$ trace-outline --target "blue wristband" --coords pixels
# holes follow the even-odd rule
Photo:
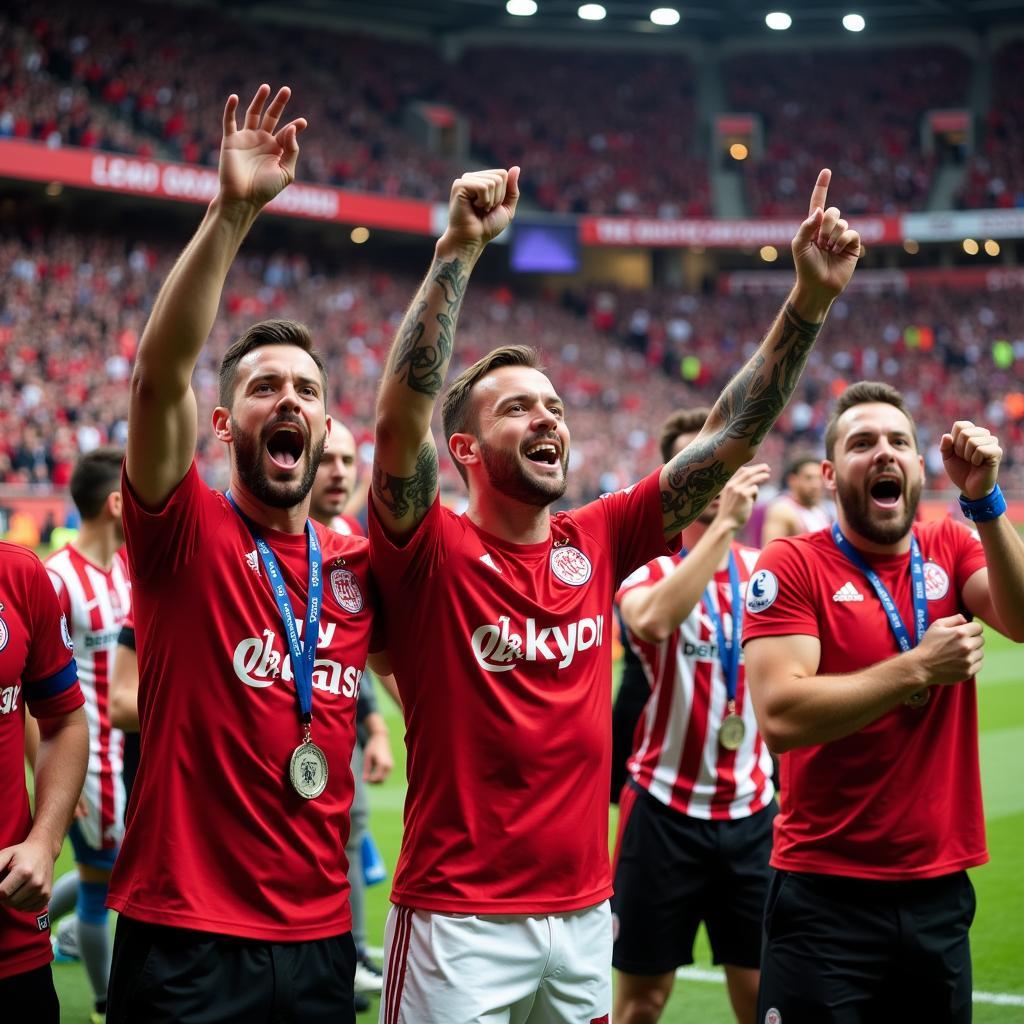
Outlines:
[[[989,494],[979,499],[973,500],[968,499],[961,495],[959,501],[963,514],[967,519],[976,523],[994,520],[1005,513],[1007,509],[1007,505],[998,483]]]

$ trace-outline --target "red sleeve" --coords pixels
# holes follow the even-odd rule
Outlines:
[[[809,569],[809,551],[806,545],[787,538],[771,542],[761,554],[747,585],[744,621],[743,642],[762,636],[805,635],[820,637],[820,626],[812,579]]]
[[[33,574],[29,582],[29,598],[31,621],[31,633],[28,652],[22,676],[23,690],[28,708],[35,718],[60,717],[85,703],[77,679],[77,668],[72,652],[72,644],[65,617],[62,612],[49,575],[38,560],[33,565]]]
[[[459,518],[443,506],[438,495],[422,520],[413,532],[397,541],[391,538],[378,516],[372,498],[368,505],[368,519],[371,566],[381,589],[392,596],[404,583],[421,582],[444,564],[453,545],[462,535],[465,529]]]
[[[598,533],[606,539],[615,569],[615,580],[623,580],[639,567],[661,555],[669,555],[679,549],[680,541],[678,535],[670,541],[665,541],[659,481],[661,471],[661,466],[639,482],[623,490],[605,495],[570,514],[580,527],[590,533]]]
[[[955,584],[958,593],[962,593],[967,580],[980,569],[987,567],[985,552],[978,535],[965,525],[952,519],[947,519],[947,528],[954,553],[952,560],[955,567]]]
[[[204,538],[220,526],[227,517],[234,514],[226,502],[202,482],[194,460],[188,471],[159,509],[148,509],[134,492],[125,470],[122,471],[122,488],[125,549],[131,577],[140,581],[159,573],[172,573],[188,564],[200,548]]]
[[[70,623],[72,618],[72,612],[70,598],[67,588],[62,577],[58,573],[47,567],[47,574],[52,585],[57,595],[61,611]]]

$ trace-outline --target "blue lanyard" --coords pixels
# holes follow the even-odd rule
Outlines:
[[[870,582],[886,613],[891,630],[901,651],[905,653],[921,642],[929,623],[924,578],[924,562],[916,537],[911,533],[910,561],[915,631],[915,639],[913,643],[892,597],[879,577],[842,533],[838,521],[832,525],[832,536],[836,545],[843,554]]]
[[[256,525],[242,511],[229,491],[226,497],[245,524],[253,538],[270,582],[272,591],[280,613],[289,648],[292,671],[295,682],[301,721],[307,725],[312,719],[312,684],[322,599],[322,554],[312,523],[307,519],[306,527],[309,557],[307,616],[304,627],[304,641],[300,641],[296,620],[283,578],[275,555],[259,533]]]
[[[723,620],[717,609],[712,592],[713,584],[706,588],[703,600],[706,612],[715,628],[719,657],[726,685],[729,702],[735,702],[740,656],[740,642],[742,615],[742,605],[738,569],[733,551],[730,548],[728,556],[728,568],[732,602],[732,643],[726,644]]]

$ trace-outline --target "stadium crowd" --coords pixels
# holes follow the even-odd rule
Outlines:
[[[1024,41],[1016,40],[1003,46],[997,53],[993,62],[992,105],[983,128],[982,140],[970,162],[958,200],[960,206],[968,208],[1007,208],[1024,206],[1024,173],[1021,168],[1024,160]]]
[[[543,170],[524,181],[525,198],[537,207],[556,212],[684,217],[710,215],[710,186],[691,61],[684,55],[470,48],[450,62],[424,44],[289,26],[289,47],[280,47],[280,29],[204,13],[202,34],[194,31],[190,12],[172,6],[149,10],[128,23],[117,6],[80,7],[58,0],[44,8],[12,8],[0,15],[0,135],[215,166],[218,147],[216,128],[222,95],[256,68],[265,78],[289,78],[317,128],[303,141],[303,178],[378,193],[433,200],[461,166],[415,142],[402,123],[411,101],[441,102],[467,121],[472,156],[496,167],[529,160]],[[871,83],[855,91],[842,86],[860,74],[866,56],[858,49],[805,54],[744,52],[721,65],[730,109],[759,114],[764,126],[764,156],[742,164],[750,215],[769,216],[799,213],[802,183],[825,161],[851,187],[845,207],[853,215],[924,208],[937,162],[921,149],[921,119],[928,109],[967,106],[972,63],[965,52],[949,47],[886,47],[872,52]],[[965,207],[1016,206],[1024,200],[1019,168],[1024,136],[1021,91],[1022,46],[1018,40],[997,51],[990,112],[957,201]],[[854,121],[862,128],[852,140],[844,128]],[[809,96],[807,81],[823,85]],[[479,90],[482,74],[491,86]]]
[[[802,213],[804,181],[812,178],[821,162],[831,167],[847,188],[844,206],[849,214],[881,213],[925,208],[935,167],[934,160],[921,151],[921,118],[928,109],[964,106],[971,67],[966,53],[949,47],[884,48],[872,54],[870,79],[863,76],[865,54],[858,50],[815,51],[811,53],[745,53],[730,60],[726,71],[731,109],[756,112],[764,122],[764,159],[743,163],[751,214],[762,216]],[[846,87],[853,80],[860,82],[857,90]],[[851,123],[859,126],[855,134],[848,132]],[[813,93],[808,91],[807,82],[815,82]],[[809,136],[814,137],[814,147],[806,145]]]
[[[457,360],[464,367],[498,344],[525,340],[538,346],[567,404],[575,439],[568,500],[574,503],[630,483],[657,463],[657,426],[672,407],[706,401],[755,348],[782,297],[686,294],[667,290],[639,292],[604,286],[585,291],[514,298],[506,286],[477,286],[463,309]],[[174,249],[111,237],[56,233],[26,241],[7,236],[0,244],[0,480],[6,483],[65,486],[76,455],[107,442],[123,444],[131,361],[158,284],[172,263]],[[952,420],[967,416],[1000,431],[1006,448],[1004,484],[1024,488],[1024,338],[1013,332],[1018,293],[988,293],[966,304],[953,292],[933,289],[926,292],[858,294],[840,300],[794,399],[762,451],[780,469],[789,448],[819,444],[829,403],[843,383],[867,376],[902,388],[919,423],[931,481],[943,486],[937,441]],[[372,263],[341,272],[314,266],[304,255],[250,252],[231,271],[222,315],[196,374],[203,423],[216,401],[216,360],[247,323],[272,315],[307,321],[328,359],[332,389],[330,404],[351,425],[368,460],[374,398],[386,352],[416,281]],[[213,483],[225,482],[224,449],[201,435],[199,454],[203,475]],[[1008,340],[1017,358],[1008,369],[995,365],[993,343]],[[445,484],[461,493],[461,484],[446,460],[441,460]]]

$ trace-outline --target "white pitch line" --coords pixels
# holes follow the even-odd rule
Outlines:
[[[710,983],[724,984],[724,973],[718,970],[690,966],[679,968],[676,972],[676,977],[683,980]],[[974,991],[973,996],[973,1002],[994,1005],[1024,1007],[1024,995],[1005,993],[995,993],[980,991]],[[383,950],[370,948],[370,954],[378,957],[383,954]]]
[[[973,995],[973,1002],[994,1005],[1024,1007],[1024,995],[975,991]],[[724,974],[720,971],[690,966],[678,969],[675,977],[691,981],[718,983],[724,983]]]

